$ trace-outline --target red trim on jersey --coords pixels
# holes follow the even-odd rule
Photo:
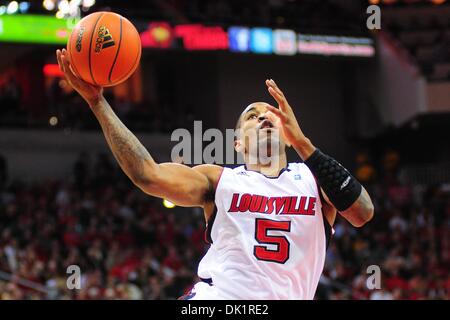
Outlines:
[[[325,216],[323,210],[321,210],[322,212],[322,216],[324,225],[326,240],[326,249],[328,249],[333,233],[333,229],[331,224],[330,224],[328,220]],[[326,201],[323,196],[322,191],[318,182],[315,176],[313,174],[313,176],[315,180],[321,202],[322,209],[323,207],[323,203],[326,203]]]
[[[319,196],[323,207],[323,205],[324,201],[326,204],[326,200],[325,200],[318,182],[316,177],[315,177],[313,173],[312,175],[316,183],[316,186],[318,190]]]
[[[217,209],[215,205],[213,213],[208,220],[207,224],[206,225],[206,229],[204,235],[204,240],[207,244],[211,244],[213,243],[211,235],[212,227],[214,223],[217,213]]]
[[[225,171],[225,167],[222,167],[222,170],[217,181],[217,185],[216,183],[215,190],[213,191],[216,191],[219,184],[224,171]]]
[[[216,218],[217,210],[216,206],[214,204],[214,210],[207,222],[205,231],[204,236],[204,241],[208,244],[212,244],[213,242],[211,236],[212,227]],[[222,170],[217,181],[214,192],[214,202],[215,200],[215,193],[219,184],[224,171],[226,170],[224,169],[226,168],[222,167]]]

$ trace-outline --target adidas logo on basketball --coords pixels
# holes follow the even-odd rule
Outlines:
[[[108,29],[104,26],[100,26],[97,36],[95,48],[95,52],[98,53],[103,49],[114,46],[116,44],[115,43]]]

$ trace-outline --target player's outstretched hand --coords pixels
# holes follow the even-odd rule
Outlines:
[[[78,78],[73,72],[70,67],[70,62],[68,53],[65,49],[59,50],[59,48],[56,52],[58,64],[61,70],[64,74],[65,78],[73,89],[77,91],[88,103],[90,106],[94,106],[101,98],[104,90],[100,87],[92,85]]]
[[[271,96],[275,99],[278,104],[278,108],[269,105],[269,110],[275,114],[280,120],[284,136],[290,144],[294,146],[301,141],[306,138],[301,130],[294,113],[286,98],[275,82],[274,80],[270,79],[265,82],[269,92]]]
[[[287,141],[297,152],[303,160],[307,159],[314,151],[315,149],[310,140],[305,136],[300,127],[293,110],[283,93],[277,85],[274,80],[270,79],[265,82],[270,94],[278,103],[278,108],[271,106],[267,108],[279,118],[284,136]]]

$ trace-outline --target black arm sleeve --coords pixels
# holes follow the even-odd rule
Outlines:
[[[310,157],[304,161],[318,181],[319,185],[324,191],[337,210],[344,211],[347,209],[357,200],[361,193],[362,187],[360,183],[340,164],[336,160],[316,149]]]

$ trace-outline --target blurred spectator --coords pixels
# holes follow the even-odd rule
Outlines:
[[[398,171],[400,163],[400,156],[398,152],[394,150],[390,150],[385,153],[382,161],[383,171],[385,175],[384,178],[385,178],[385,182],[389,182],[397,176]]]
[[[376,177],[376,172],[374,167],[369,158],[368,154],[364,152],[359,152],[356,157],[356,161],[357,167],[355,171],[355,175],[359,181],[365,185],[374,181]]]
[[[390,292],[383,290],[375,290],[370,296],[370,300],[393,300],[393,296]]]

